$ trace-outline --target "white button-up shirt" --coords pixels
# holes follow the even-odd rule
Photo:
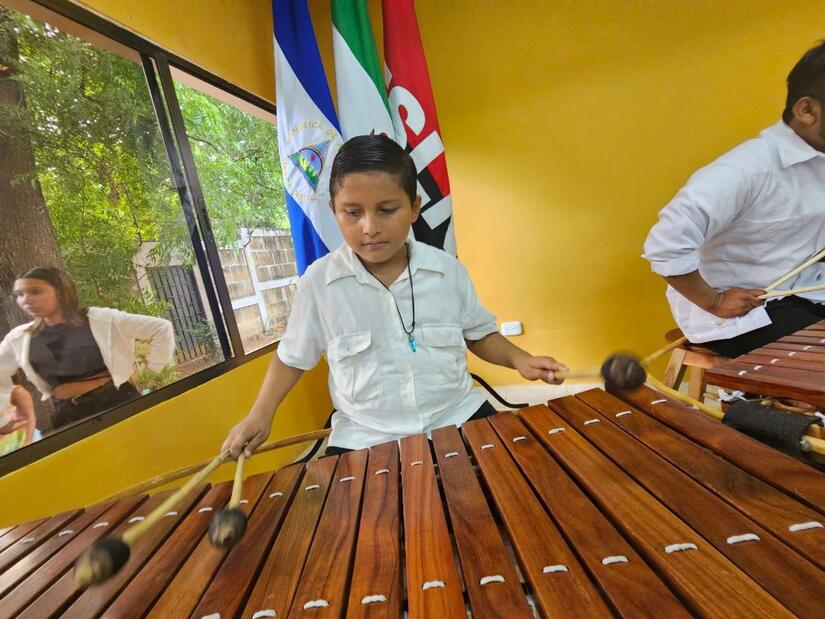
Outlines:
[[[736,287],[755,289],[764,288],[825,247],[825,155],[809,145],[781,120],[695,173],[667,206],[659,214],[659,221],[651,230],[645,243],[643,257],[650,261],[653,271],[663,276],[683,275],[698,270],[710,286],[721,289]],[[758,307],[743,317],[723,319],[700,309],[668,285],[667,295],[675,320],[689,340],[696,343],[731,338],[771,323],[764,307]],[[783,290],[820,283],[825,277],[825,265],[818,263],[779,286]],[[825,301],[823,291],[799,295],[819,302]]]
[[[329,389],[335,410],[329,445],[357,449],[466,421],[484,402],[484,397],[474,389],[467,369],[465,340],[476,341],[496,331],[496,317],[480,304],[466,268],[454,256],[422,243],[411,241],[410,269],[413,281],[411,290],[407,269],[387,289],[366,270],[350,247],[345,244],[311,265],[300,280],[285,334],[276,351],[286,365],[308,371],[326,354],[329,367]],[[408,331],[412,324],[412,290],[415,302],[415,353],[411,349],[398,310]]]
[[[92,335],[99,348],[104,363],[112,378],[115,388],[129,380],[136,368],[135,347],[136,340],[152,340],[146,359],[146,368],[152,371],[160,371],[172,360],[175,350],[175,339],[172,323],[166,319],[129,313],[109,308],[89,307],[87,317]],[[31,366],[29,354],[32,335],[30,331],[33,321],[13,328],[0,343],[0,407],[8,401],[13,385],[11,376],[20,368],[41,393],[43,401],[50,397],[50,388]]]

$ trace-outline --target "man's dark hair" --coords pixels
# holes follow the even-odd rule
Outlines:
[[[788,124],[793,117],[793,106],[800,98],[808,96],[814,98],[825,106],[825,42],[824,40],[803,55],[790,72],[787,78],[788,93],[785,108],[783,114],[783,120]]]
[[[330,196],[333,201],[346,176],[353,173],[378,172],[385,172],[395,177],[400,186],[413,203],[417,194],[417,171],[412,158],[395,142],[384,135],[364,135],[351,138],[341,146],[333,161],[330,176]]]

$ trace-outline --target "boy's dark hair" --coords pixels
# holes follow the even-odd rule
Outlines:
[[[330,196],[333,201],[346,176],[353,173],[376,172],[385,172],[397,178],[400,186],[409,197],[411,202],[414,202],[417,194],[417,173],[415,164],[409,154],[391,139],[384,135],[363,135],[351,138],[342,145],[333,161],[330,176]]]
[[[814,98],[825,106],[825,41],[821,41],[818,45],[807,51],[788,74],[787,81],[788,90],[785,108],[783,112],[783,120],[788,124],[793,117],[793,106],[800,98],[808,96]]]

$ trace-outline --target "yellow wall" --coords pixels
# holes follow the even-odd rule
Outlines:
[[[825,34],[821,3],[782,3],[766,0],[691,0],[574,2],[463,0],[444,2],[418,0],[417,6],[448,157],[460,255],[471,271],[482,299],[502,320],[523,320],[527,334],[513,341],[534,352],[550,353],[574,366],[593,365],[614,349],[651,351],[672,323],[663,296],[663,284],[639,257],[642,242],[659,209],[695,169],[778,119],[784,96],[784,76],[801,53]],[[243,410],[259,380],[265,361],[259,361],[0,481],[0,494],[16,515],[40,513],[49,505],[78,505],[135,481],[208,454],[226,427],[224,410]],[[88,0],[84,4],[215,73],[267,99],[274,97],[270,0]],[[329,404],[317,405],[325,391],[320,373],[292,399],[292,412],[311,407],[313,419],[295,419],[295,430],[316,426]],[[329,0],[310,1],[326,63],[330,66]],[[496,384],[518,383],[515,373],[474,362],[474,369]],[[91,487],[88,475],[98,479],[102,463],[116,472]],[[163,465],[147,469],[149,448]],[[370,0],[375,17],[380,3]]]
[[[459,252],[474,277],[481,297],[504,320],[523,320],[527,334],[515,341],[532,351],[547,351],[574,366],[590,366],[617,348],[648,352],[662,345],[664,331],[674,326],[663,296],[664,284],[638,255],[657,211],[671,198],[692,171],[778,119],[784,102],[784,78],[796,59],[825,34],[822,2],[785,4],[771,1],[545,2],[536,0],[513,3],[467,1],[448,5],[464,9],[444,11],[431,2],[418,2],[454,192]],[[476,367],[496,383],[511,382],[511,372]]]
[[[275,101],[275,85],[273,67],[273,37],[271,0],[72,0],[77,4],[89,9],[114,22],[145,37],[162,47],[271,102]]]
[[[417,8],[446,147],[454,200],[459,252],[474,278],[480,297],[503,320],[522,320],[526,335],[513,341],[534,352],[552,354],[574,366],[590,366],[617,348],[649,353],[673,324],[663,298],[663,284],[639,257],[644,238],[658,211],[695,169],[778,119],[784,96],[784,77],[799,55],[825,33],[821,2],[784,4],[769,0],[664,1],[628,3],[623,0],[584,2],[454,0],[449,3],[419,0]],[[170,3],[157,0],[87,0],[87,4],[226,78],[272,99],[273,77],[270,0],[207,0]],[[310,4],[326,66],[331,70],[329,0],[312,0]],[[475,362],[472,367],[497,385],[519,382],[515,373]],[[369,0],[380,38],[380,1]],[[226,31],[235,33],[231,45],[216,44]]]
[[[270,358],[265,355],[223,375],[12,473],[0,478],[0,527],[75,507],[86,506],[171,470],[211,458],[216,455],[229,428],[246,413],[253,402]],[[306,374],[282,405],[271,438],[285,437],[321,427],[332,409],[326,387],[326,367],[322,364]],[[246,467],[249,474],[271,470],[300,455],[310,444],[306,444],[254,457]],[[226,464],[214,474],[212,481],[232,478],[233,468]]]

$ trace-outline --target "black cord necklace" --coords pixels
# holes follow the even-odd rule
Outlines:
[[[407,243],[407,265],[408,277],[411,289],[412,311],[412,322],[410,330],[407,330],[396,299],[389,287],[380,280],[374,274],[370,273],[391,295],[393,299],[403,331],[407,335],[409,347],[412,353],[416,351],[416,343],[413,334],[415,327],[415,302],[413,282],[410,264],[410,247]]]

